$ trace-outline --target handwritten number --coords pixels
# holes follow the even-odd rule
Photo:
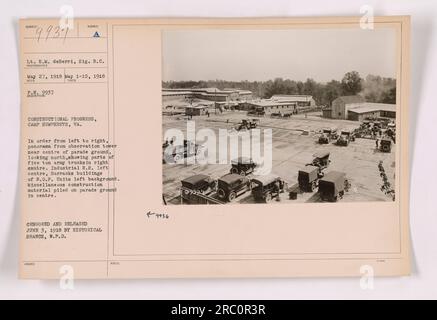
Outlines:
[[[40,42],[41,38],[42,37],[44,32],[45,38],[46,41],[50,39],[50,38],[57,39],[62,37],[64,44],[65,42],[69,31],[69,27],[63,28],[59,26],[54,27],[53,25],[49,25],[46,30],[45,30],[41,27],[36,28],[36,38],[37,42]]]
[[[46,39],[47,41],[53,28],[52,24],[51,26],[50,24],[47,29]]]
[[[65,44],[65,40],[66,40],[69,29],[69,27],[67,27],[65,31],[65,33],[63,41]]]
[[[58,26],[56,26],[54,30],[55,30],[54,32],[54,36],[55,38],[59,38],[60,36],[60,27]]]
[[[37,38],[37,42],[39,42],[41,37],[42,32],[42,28],[40,27],[39,26],[36,30]]]

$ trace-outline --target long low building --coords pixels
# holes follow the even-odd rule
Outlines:
[[[247,90],[233,89],[225,89],[221,90],[217,88],[192,88],[190,89],[185,88],[181,89],[162,89],[162,97],[163,103],[176,98],[194,98],[212,101],[219,102],[242,101],[246,101],[251,100],[253,96],[252,92]]]
[[[367,118],[396,118],[396,105],[394,104],[373,103],[365,101],[363,97],[357,95],[355,96],[343,96],[338,98],[333,101],[330,108],[326,108],[322,110],[323,117],[328,118],[361,121]]]
[[[348,105],[347,116],[347,120],[362,121],[368,118],[396,118],[396,105],[392,104],[374,103],[365,102],[363,103],[356,103]]]
[[[162,92],[162,96],[163,102],[180,98],[188,98],[192,96],[192,92],[190,91],[182,90],[184,91],[164,91]]]
[[[271,100],[281,102],[287,102],[291,104],[295,104],[298,107],[313,107],[317,104],[311,95],[274,95],[269,99]]]
[[[297,113],[298,108],[297,108],[296,104],[287,102],[276,101],[266,100],[256,100],[240,104],[240,110],[249,111],[262,111],[268,114],[271,113],[277,113],[281,112],[290,113]]]
[[[275,95],[268,99],[259,99],[245,102],[240,104],[240,110],[251,111],[263,111],[268,114],[271,113],[297,113],[301,110],[313,107],[315,107],[315,102],[312,96],[302,95]]]

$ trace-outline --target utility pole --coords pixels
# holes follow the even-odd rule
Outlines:
[[[215,112],[215,116],[217,113],[217,100],[216,102],[217,98],[217,88],[215,88],[215,99],[214,104]]]

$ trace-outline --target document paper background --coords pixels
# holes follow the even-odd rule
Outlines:
[[[22,222],[20,276],[24,278],[59,278],[62,265],[72,266],[76,278],[204,277],[357,276],[362,265],[374,266],[376,275],[404,275],[409,273],[408,202],[408,125],[407,113],[409,68],[409,19],[405,17],[382,17],[375,20],[376,27],[391,27],[397,30],[398,56],[398,102],[397,172],[396,201],[392,203],[357,203],[272,205],[222,206],[179,206],[167,207],[162,204],[161,73],[162,66],[161,37],[163,30],[178,29],[226,28],[230,29],[323,28],[359,27],[359,18],[208,20],[144,20],[120,19],[74,20],[74,28],[67,32],[57,28],[59,20],[20,20],[22,105],[21,200]],[[52,182],[43,173],[43,167],[62,166],[63,156],[83,156],[85,149],[90,158],[78,167],[81,175],[74,176],[78,182],[96,172],[109,179],[77,192],[54,187],[47,193],[43,189]],[[169,218],[149,219],[147,212],[163,213]],[[43,150],[53,157],[51,165],[44,162]]]

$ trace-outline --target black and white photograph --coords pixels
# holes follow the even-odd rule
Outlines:
[[[0,300],[150,300],[146,313],[158,319],[180,318],[260,317],[275,319],[292,312],[299,300],[429,300],[437,298],[437,254],[432,244],[437,242],[434,192],[437,173],[432,163],[436,157],[437,89],[437,1],[375,0],[309,0],[241,1],[235,0],[127,1],[43,1],[22,0],[0,4],[1,70],[0,147]]]
[[[163,65],[162,102],[163,144],[163,200],[165,204],[212,204],[348,202],[395,201],[396,105],[396,31],[392,28],[362,29],[352,28],[258,30],[180,30],[163,32]]]

